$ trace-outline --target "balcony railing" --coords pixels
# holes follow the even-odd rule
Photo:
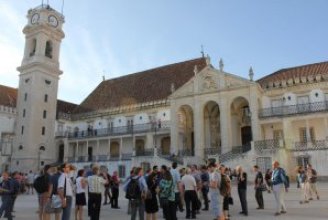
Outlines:
[[[264,140],[254,141],[254,148],[257,153],[264,153],[268,151],[271,153],[272,153],[279,149],[280,147],[280,141],[283,141],[279,139],[266,139],[268,140]]]
[[[131,160],[133,154],[131,153],[122,153],[121,158],[123,160]]]
[[[214,147],[210,148],[204,148],[204,153],[206,156],[217,155],[221,154],[221,148],[219,147]]]
[[[326,140],[311,140],[313,141],[305,142],[295,142],[294,147],[295,148],[290,150],[294,151],[307,151],[320,150],[324,150],[328,149],[328,144]]]
[[[193,156],[193,154],[191,150],[192,149],[183,149],[178,151],[178,156],[183,156],[181,157],[186,156]]]
[[[140,150],[136,151],[136,156],[154,156],[154,149],[143,149],[145,150]]]
[[[70,139],[80,139],[85,138],[100,137],[109,136],[130,135],[144,133],[153,132],[157,133],[170,131],[170,123],[167,121],[163,121],[160,126],[157,124],[150,123],[142,124],[138,124],[130,126],[125,126],[108,128],[96,129],[89,129],[80,131],[70,132],[61,131],[56,133],[56,137],[67,137]]]
[[[303,104],[292,105],[276,107],[266,108],[260,109],[259,114],[259,118],[278,117],[290,116],[298,114],[304,114],[318,112],[323,112],[328,111],[328,101],[324,101],[326,102],[319,102]]]

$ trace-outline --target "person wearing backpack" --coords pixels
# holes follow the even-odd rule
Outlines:
[[[285,214],[286,212],[286,208],[284,199],[288,184],[286,174],[284,170],[284,169],[281,168],[279,163],[278,161],[274,161],[272,165],[273,169],[272,176],[273,192],[276,202],[276,209],[275,216],[277,216],[281,214]]]
[[[133,170],[133,174],[126,182],[123,186],[123,189],[126,193],[126,198],[129,200],[131,208],[131,220],[136,220],[136,217],[138,211],[139,213],[139,218],[140,220],[144,220],[144,212],[145,208],[143,195],[148,189],[145,179],[143,175],[143,171],[141,167],[138,167]]]

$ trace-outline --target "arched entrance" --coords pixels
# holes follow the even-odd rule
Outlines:
[[[221,139],[220,118],[220,111],[219,106],[216,102],[212,101],[210,101],[205,105],[204,110],[204,132],[205,148],[205,152],[208,154],[220,154],[221,152]]]
[[[119,158],[120,154],[120,146],[118,142],[114,141],[115,142],[111,142],[110,149],[110,157],[113,158]]]
[[[165,137],[161,139],[161,154],[164,155],[170,155],[170,149],[171,141],[170,137]]]
[[[65,148],[64,147],[64,143],[62,142],[60,142],[58,148],[58,157],[57,162],[62,163],[63,163],[64,159],[64,152]]]
[[[178,115],[178,128],[179,134],[178,139],[179,151],[179,155],[192,156],[194,156],[195,152],[194,133],[194,125],[193,112],[192,108],[188,105],[184,105],[179,108]]]
[[[136,156],[140,156],[144,155],[145,151],[145,143],[143,139],[136,139],[135,144],[135,146]]]
[[[248,100],[243,97],[236,97],[231,104],[231,120],[232,146],[235,147],[242,146],[243,151],[247,151],[250,147],[250,146],[252,139],[252,138],[251,115]]]

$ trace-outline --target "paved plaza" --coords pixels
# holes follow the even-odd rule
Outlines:
[[[233,196],[235,204],[231,208],[232,220],[246,219],[253,220],[268,220],[272,219],[291,220],[293,219],[298,220],[305,220],[328,219],[328,182],[320,183],[318,185],[320,193],[320,201],[315,200],[310,202],[309,204],[299,205],[300,191],[296,189],[295,184],[292,185],[286,197],[287,214],[278,216],[278,217],[273,216],[274,212],[274,201],[273,194],[264,193],[265,206],[265,210],[256,210],[256,204],[253,190],[249,185],[248,192],[248,196],[249,216],[247,217],[239,215],[240,207],[239,199],[236,191],[236,187],[233,188]],[[15,207],[16,212],[14,214],[17,220],[26,220],[37,219],[37,197],[34,195],[22,195],[17,198],[17,201]],[[121,192],[121,197],[119,203],[121,209],[117,210],[111,209],[110,206],[102,206],[100,219],[113,219],[128,220],[131,218],[126,214],[127,206],[127,201]],[[212,220],[213,218],[210,211],[202,211],[200,215],[197,216],[197,219],[204,220]],[[185,219],[185,213],[178,213],[178,219]],[[161,210],[159,213],[159,219],[163,219]],[[72,213],[72,220],[74,220],[74,207]],[[85,219],[88,219],[86,213],[86,208],[85,211]]]

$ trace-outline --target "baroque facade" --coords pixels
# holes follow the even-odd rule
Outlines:
[[[28,16],[29,22],[23,31],[26,35],[26,44],[22,66],[18,68],[20,75],[19,90],[0,85],[0,104],[2,169],[18,169],[24,171],[41,168],[45,163],[69,161],[79,167],[88,166],[92,161],[107,167],[111,171],[118,170],[121,177],[125,177],[132,166],[141,165],[146,168],[156,164],[170,164],[173,160],[182,165],[192,164],[202,164],[211,158],[232,167],[240,163],[249,171],[252,165],[257,164],[264,170],[271,167],[272,161],[276,159],[293,175],[295,166],[312,163],[321,176],[328,176],[326,162],[328,153],[328,62],[304,65],[280,70],[255,81],[252,69],[249,70],[249,80],[224,71],[224,66],[222,60],[218,63],[219,69],[213,65],[209,57],[202,57],[156,68],[104,81],[79,105],[57,100],[57,92],[58,76],[62,73],[59,69],[59,53],[60,41],[64,36],[61,26],[64,21],[62,16],[51,8],[43,7],[30,10]],[[47,56],[47,48],[51,46],[51,57]],[[48,18],[55,15],[58,23]],[[45,94],[49,100],[45,103]]]

